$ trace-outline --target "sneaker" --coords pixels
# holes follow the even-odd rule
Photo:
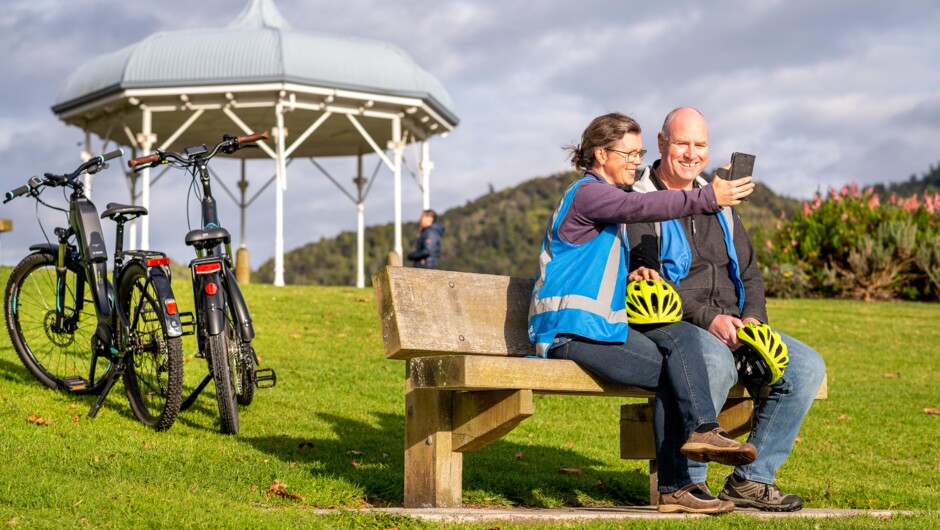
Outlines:
[[[732,438],[724,431],[718,427],[710,431],[703,433],[692,432],[680,451],[683,455],[696,462],[715,462],[732,466],[736,466],[750,464],[756,459],[757,453],[756,447],[750,443],[741,444]]]
[[[786,512],[796,511],[803,508],[803,500],[800,496],[793,494],[785,494],[774,484],[768,484],[749,480],[739,479],[733,474],[727,478],[724,488],[718,498],[733,502],[737,507],[746,508],[754,508],[765,511]]]
[[[735,506],[733,502],[721,500],[702,490],[699,484],[692,483],[672,493],[660,493],[657,510],[662,513],[684,513],[707,514],[717,514],[730,512],[734,510]]]

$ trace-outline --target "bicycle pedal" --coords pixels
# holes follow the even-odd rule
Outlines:
[[[66,387],[69,392],[77,392],[86,390],[89,386],[89,381],[83,377],[76,375],[71,376],[67,376],[62,380]]]
[[[195,334],[196,330],[196,324],[195,320],[194,313],[190,312],[180,312],[179,315],[182,333],[183,336],[191,335]]]
[[[275,371],[271,368],[265,368],[255,370],[255,386],[260,389],[271,388],[276,385],[277,379]]]

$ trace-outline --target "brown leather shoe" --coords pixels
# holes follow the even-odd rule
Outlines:
[[[732,466],[736,466],[750,464],[756,459],[757,453],[756,447],[749,443],[741,444],[719,428],[703,433],[693,432],[679,450],[683,455],[697,462],[715,462]]]
[[[693,483],[683,487],[673,493],[660,493],[657,510],[662,513],[681,513],[714,514],[726,513],[734,510],[735,506],[733,502],[718,499],[702,490],[698,484]]]

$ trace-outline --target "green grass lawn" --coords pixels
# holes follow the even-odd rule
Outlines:
[[[264,365],[278,370],[278,387],[258,391],[254,404],[240,410],[241,434],[221,436],[211,385],[192,410],[182,413],[171,430],[157,434],[135,421],[120,384],[93,421],[85,418],[94,398],[43,389],[21,365],[4,332],[0,344],[0,521],[11,527],[303,527],[418,528],[439,526],[405,518],[344,512],[320,517],[311,509],[401,505],[403,493],[403,362],[384,359],[372,289],[244,285],[257,332],[255,345]],[[924,413],[925,408],[940,408],[940,304],[786,300],[770,302],[772,324],[818,348],[828,363],[829,400],[817,402],[807,417],[792,456],[779,473],[778,485],[804,497],[809,507],[868,508],[924,511],[917,515],[884,521],[871,517],[822,521],[822,528],[873,526],[892,528],[940,526],[940,416]],[[648,503],[646,462],[619,460],[619,407],[626,399],[546,396],[536,398],[536,413],[503,439],[464,458],[464,503],[475,506],[610,506]],[[739,528],[754,524],[752,519],[734,515],[700,521],[642,522],[645,528]],[[186,343],[186,390],[190,392],[207,372],[205,361],[192,358],[194,343]],[[821,521],[791,519],[764,523],[770,528],[812,528]],[[719,490],[729,469],[715,465],[711,469],[710,486]],[[183,310],[187,310],[188,282],[173,284]],[[32,414],[53,420],[46,426],[25,421]],[[287,485],[282,495],[268,492],[275,480]],[[559,468],[581,468],[583,475],[561,475]],[[0,272],[0,285],[5,285],[9,269]],[[625,522],[609,527],[633,527]]]

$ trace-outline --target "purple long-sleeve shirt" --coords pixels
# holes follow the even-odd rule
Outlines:
[[[605,225],[617,223],[659,222],[695,214],[716,212],[720,209],[712,186],[682,191],[659,191],[644,193],[635,193],[627,192],[608,183],[602,177],[589,170],[586,175],[597,179],[585,182],[578,188],[568,212],[559,228],[559,234],[562,240],[574,244],[580,244],[593,239],[602,231]]]

